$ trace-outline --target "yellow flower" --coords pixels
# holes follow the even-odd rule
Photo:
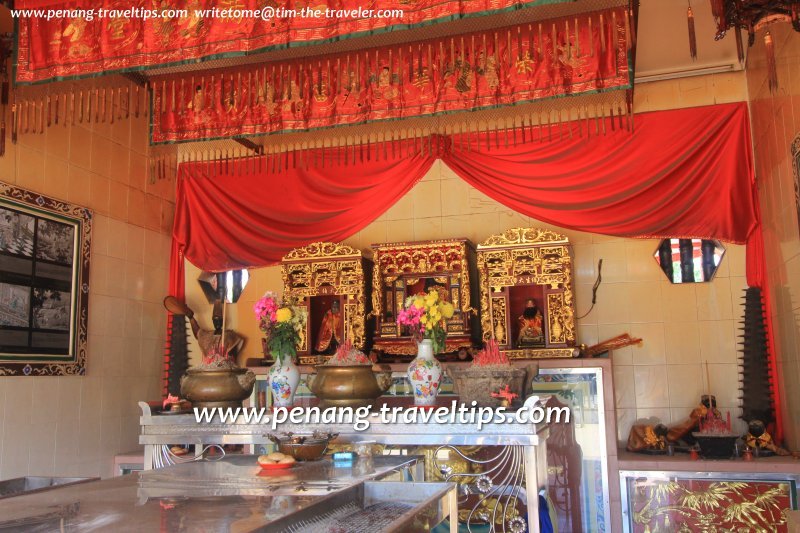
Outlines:
[[[277,322],[286,322],[290,321],[292,317],[292,313],[291,309],[285,307],[277,310],[276,313],[276,318]]]
[[[422,324],[426,324],[428,321],[428,317],[424,315],[420,317],[420,321]]]
[[[437,308],[434,308],[430,313],[430,319],[435,322],[439,321],[441,318],[441,316]]]
[[[426,324],[426,329],[431,330],[433,329],[434,324],[431,322],[430,322]]]
[[[424,306],[424,301],[422,297],[418,297],[414,299],[413,305],[418,309],[422,309]]]
[[[425,302],[429,307],[436,303],[438,301],[439,297],[438,292],[434,290],[431,290],[425,297]]]
[[[449,319],[453,317],[454,313],[454,308],[452,304],[447,302],[443,302],[440,307],[440,311],[442,315],[445,319]]]

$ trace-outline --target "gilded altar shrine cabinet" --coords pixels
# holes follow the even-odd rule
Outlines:
[[[571,249],[567,237],[549,230],[534,228],[515,228],[489,238],[477,247],[477,261],[479,278],[482,331],[484,340],[495,339],[511,359],[574,357],[575,335],[575,320],[572,278]]]
[[[334,353],[339,345],[349,340],[355,348],[364,349],[372,330],[366,326],[366,317],[371,308],[366,292],[372,271],[372,262],[359,251],[349,246],[337,243],[317,242],[292,251],[282,259],[282,272],[285,295],[296,297],[308,311],[308,321],[298,349],[301,364],[314,364],[321,363]]]
[[[466,239],[442,240],[402,243],[374,244],[375,273],[373,280],[372,305],[376,323],[373,348],[378,354],[412,356],[417,353],[417,347],[408,331],[397,324],[397,316],[409,296],[426,293],[433,288],[442,300],[452,303],[455,309],[453,317],[447,321],[447,326],[444,353],[458,354],[458,358],[466,358],[474,346],[480,343],[479,322],[476,309],[472,307],[477,301],[477,294],[474,245]]]

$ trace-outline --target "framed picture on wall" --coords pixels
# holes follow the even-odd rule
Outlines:
[[[0,376],[17,375],[83,375],[85,370],[87,335],[89,274],[92,214],[89,209],[51,198],[0,181]]]

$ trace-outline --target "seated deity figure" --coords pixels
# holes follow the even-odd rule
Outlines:
[[[694,442],[691,433],[699,429],[700,420],[708,417],[708,410],[711,409],[713,417],[720,419],[722,418],[720,411],[717,408],[716,399],[714,395],[702,395],[700,404],[692,410],[688,418],[670,427],[667,439],[671,442],[678,442],[682,440],[688,440]]]
[[[527,347],[540,346],[544,343],[543,328],[543,317],[541,312],[536,305],[535,301],[531,298],[526,301],[526,306],[522,315],[518,317],[519,325],[519,331],[517,343],[517,347]]]
[[[318,334],[316,348],[317,353],[324,354],[331,354],[335,352],[337,348],[341,343],[339,329],[341,322],[340,304],[338,300],[334,300],[330,308],[323,317]]]
[[[665,425],[654,419],[638,421],[632,427],[628,439],[626,447],[628,451],[635,452],[652,452],[665,450],[667,445],[666,436],[669,430]]]
[[[189,320],[194,337],[196,338],[204,359],[217,355],[235,361],[236,356],[240,354],[246,339],[234,330],[225,328],[224,350],[222,346],[223,306],[219,299],[213,304],[212,317],[213,329],[205,329],[201,327],[196,318],[194,311],[185,304],[170,296],[164,299],[164,306],[172,313],[185,315]]]

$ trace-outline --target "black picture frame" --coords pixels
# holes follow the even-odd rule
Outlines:
[[[0,376],[84,375],[85,371],[88,330],[89,277],[92,221],[93,213],[87,208],[52,198],[0,181]]]

